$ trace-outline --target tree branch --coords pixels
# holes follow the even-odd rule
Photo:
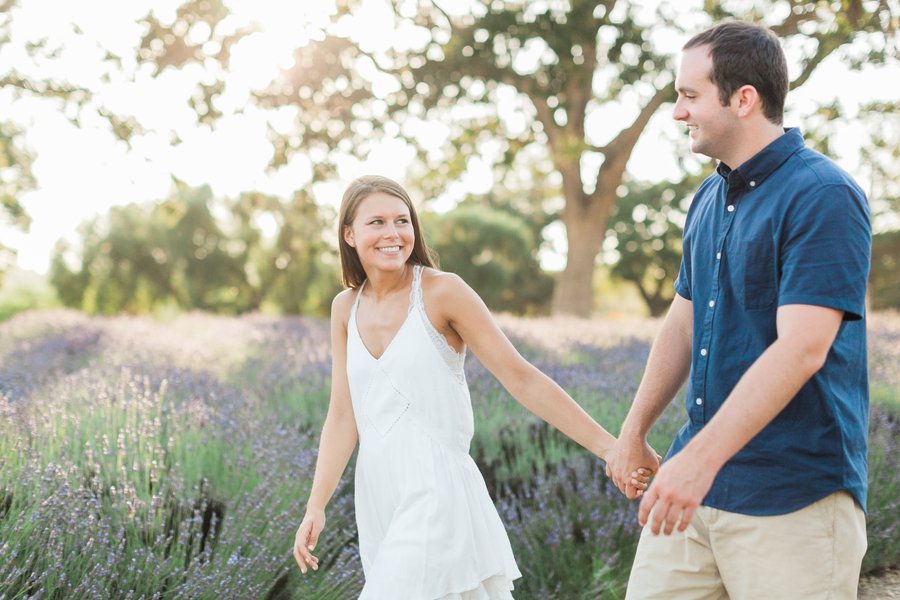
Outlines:
[[[430,0],[430,4],[438,11],[440,12],[446,21],[451,30],[453,29],[453,22],[447,12],[442,8],[440,6],[435,0]]]
[[[663,103],[673,99],[674,91],[674,81],[656,92],[643,108],[633,123],[628,127],[619,132],[614,139],[602,149],[606,159],[598,172],[595,191],[592,197],[597,196],[603,179],[611,176],[618,181],[637,142],[649,121]]]
[[[801,72],[790,84],[789,89],[792,90],[804,84],[809,78],[821,62],[843,43],[843,40],[836,40],[829,43],[829,38],[817,35],[818,45],[815,55],[805,62]]]

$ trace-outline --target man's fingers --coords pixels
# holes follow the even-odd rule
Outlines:
[[[625,488],[624,484],[621,479],[615,471],[609,471],[609,475],[614,484],[620,491],[620,492],[625,493]]]
[[[691,522],[696,509],[693,507],[686,507],[683,512],[681,516],[681,520],[678,526],[678,531],[681,532],[685,531]]]
[[[650,488],[647,493],[645,493],[639,505],[638,520],[639,524],[643,527],[647,524],[648,517],[657,499],[657,494],[655,488]]]
[[[638,490],[632,483],[628,483],[625,488],[624,495],[629,499],[636,499],[638,496]]]
[[[656,503],[656,506],[652,513],[650,525],[652,533],[658,535],[666,518],[668,513],[672,510],[670,505],[661,501]]]
[[[666,535],[670,535],[674,529],[682,512],[678,507],[673,505],[670,508],[665,519],[664,524],[663,533]]]

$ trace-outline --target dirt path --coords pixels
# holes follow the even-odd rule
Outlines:
[[[861,578],[858,596],[859,600],[900,600],[900,567],[896,567],[880,573],[876,576],[865,576]]]

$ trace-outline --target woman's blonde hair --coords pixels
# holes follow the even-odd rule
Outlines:
[[[355,248],[346,243],[344,230],[351,225],[361,202],[374,193],[386,193],[403,201],[409,211],[414,233],[413,251],[407,262],[436,268],[437,263],[424,240],[416,211],[406,190],[398,183],[388,178],[375,175],[370,175],[357,178],[349,184],[343,195],[338,220],[338,235],[343,284],[347,287],[355,289],[362,285],[367,277]]]

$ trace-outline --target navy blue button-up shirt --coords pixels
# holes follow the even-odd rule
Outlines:
[[[690,207],[685,227],[682,266],[674,287],[679,295],[692,301],[693,319],[692,363],[686,400],[687,418],[668,454],[676,454],[716,414],[742,375],[777,337],[776,312],[781,305],[802,304],[830,307],[844,312],[844,319],[823,368],[806,383],[785,409],[723,467],[702,504],[748,515],[788,514],[839,490],[849,491],[863,509],[866,505],[868,394],[864,305],[870,260],[871,234],[868,206],[864,193],[853,180],[826,157],[805,147],[800,131],[791,129],[734,171],[723,164],[699,188]]]

